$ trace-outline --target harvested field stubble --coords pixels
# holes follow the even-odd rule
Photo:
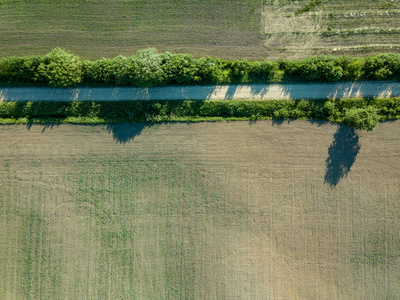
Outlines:
[[[91,126],[62,125],[58,126],[18,125],[0,127],[0,290],[0,298],[35,299],[183,299],[395,299],[399,294],[400,259],[399,244],[400,208],[399,121],[382,123],[371,133],[360,133],[345,127],[322,122],[295,121],[279,123],[271,121],[245,122],[153,125],[130,124]]]
[[[400,53],[399,34],[399,12],[400,4],[398,0],[389,1],[383,0],[373,1],[369,0],[357,1],[340,0],[336,1],[312,1],[308,0],[294,1],[286,0],[272,1],[263,1],[263,24],[265,35],[266,54],[277,59],[284,58],[301,58],[305,56],[320,54],[330,54],[339,55],[343,54],[356,55],[373,55],[385,52]],[[297,14],[302,11],[311,4],[310,10]],[[319,3],[313,7],[312,3]]]

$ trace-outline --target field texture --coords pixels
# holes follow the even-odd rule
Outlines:
[[[262,56],[261,15],[261,2],[257,0],[157,0],[153,1],[143,0],[71,0],[51,1],[35,0],[31,1],[17,0],[1,0],[0,5],[0,56],[35,54],[43,54],[55,47],[63,47],[83,57],[89,58],[112,57],[119,55],[131,56],[139,49],[151,47],[174,52],[187,52],[199,56],[209,55],[241,58],[245,56]]]
[[[378,54],[384,52],[400,53],[400,0],[363,0],[359,1],[339,0],[326,0],[318,1],[302,0],[298,1],[286,0],[263,0],[263,25],[265,36],[265,53],[268,57],[281,58],[301,58],[308,55],[323,54],[341,55],[346,54],[360,56]],[[306,7],[313,3],[317,4],[307,11]]]
[[[303,121],[283,122],[259,121],[251,122],[169,124],[147,127],[143,124],[86,126],[62,125],[58,126],[16,125],[0,126],[0,299],[389,299],[400,299],[400,138],[399,121],[380,124],[373,132],[360,134],[345,126]]]
[[[136,0],[66,0],[54,1],[32,0],[0,0],[0,56],[44,54],[54,47],[63,47],[85,58],[113,57],[119,55],[129,56],[139,49],[155,47],[162,51],[190,53],[196,57],[209,55],[215,57],[235,59],[257,59],[300,58],[308,55],[321,54],[332,54],[337,55],[345,53],[359,56],[376,54],[383,52],[400,52],[400,0],[363,0],[359,1],[339,0],[334,1],[286,0]]]

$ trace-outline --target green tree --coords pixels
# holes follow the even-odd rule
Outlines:
[[[232,74],[233,78],[235,81],[239,81],[241,82],[246,80],[248,76],[248,74],[250,67],[250,63],[248,60],[244,59],[242,60],[238,60],[232,61],[231,66]]]
[[[216,81],[217,74],[218,68],[216,59],[214,59],[210,57],[202,57],[202,58],[195,60],[196,70],[196,74],[194,78],[195,80],[196,81],[204,83],[212,83]]]
[[[366,60],[365,67],[365,71],[368,77],[372,79],[381,80],[385,80],[393,78],[400,78],[400,55],[392,53],[381,54],[376,56],[370,57]]]
[[[263,81],[268,81],[278,69],[279,65],[276,63],[269,61],[255,61],[250,63],[249,78],[252,81],[260,81],[265,82]]]
[[[351,57],[346,55],[344,55],[339,58],[338,59],[338,64],[342,67],[343,71],[343,80],[351,80],[351,81],[360,79],[364,72],[364,66],[365,62],[364,59],[360,58]]]
[[[49,53],[43,57],[43,61],[38,68],[41,79],[42,78],[52,86],[61,87],[67,87],[75,85],[81,82],[82,78],[82,68],[81,63],[78,56],[76,56],[67,52],[61,48],[55,48]]]
[[[197,68],[195,61],[191,55],[185,54],[177,54],[172,56],[172,57],[163,67],[166,77],[167,83],[171,82],[172,83],[186,84],[194,82],[196,78]]]
[[[362,130],[372,131],[374,127],[376,127],[378,123],[380,118],[378,114],[378,110],[370,105],[365,108],[351,108],[346,110],[345,115],[344,122],[353,127],[357,129]]]
[[[163,62],[165,59],[165,55],[157,53],[157,50],[154,48],[148,48],[150,49],[139,50],[134,57],[131,58],[130,76],[132,84],[143,87],[149,87],[157,85],[163,84],[165,80],[164,71],[162,67]]]

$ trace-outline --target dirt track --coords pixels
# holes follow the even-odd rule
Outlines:
[[[341,83],[290,84],[286,83],[280,84],[227,85],[217,86],[176,86],[145,88],[122,87],[96,88],[85,87],[60,89],[58,88],[31,88],[33,87],[10,88],[4,87],[0,89],[0,101],[71,101],[75,100],[86,101],[107,101],[130,100],[182,100],[186,99],[197,100],[219,100],[224,99],[228,100],[237,99],[261,100],[276,99],[315,99],[338,98],[365,97],[396,97],[400,96],[400,82],[343,82]]]

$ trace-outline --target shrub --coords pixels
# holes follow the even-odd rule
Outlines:
[[[373,57],[369,57],[366,61],[365,66],[365,71],[368,78],[379,80],[385,80],[393,78],[394,79],[400,79],[400,54],[387,53],[385,54],[381,54]]]
[[[274,74],[278,69],[279,65],[276,63],[268,61],[255,61],[250,63],[249,78],[252,81],[268,81]]]
[[[364,129],[368,131],[372,131],[374,127],[376,127],[380,119],[378,114],[378,110],[374,107],[370,106],[365,107],[367,108],[351,108],[346,110],[345,115],[344,121],[349,125],[355,128],[360,130]]]
[[[281,108],[277,110],[274,113],[274,117],[278,119],[285,119],[289,118],[290,114],[290,113],[287,109],[283,108]]]
[[[103,58],[92,62],[85,62],[82,67],[85,71],[83,73],[83,78],[87,78],[91,82],[95,83],[112,84],[116,83],[115,76],[113,73],[112,66],[112,60]]]
[[[212,83],[216,82],[218,68],[217,64],[217,60],[209,57],[205,57],[195,60],[196,69],[195,80],[196,81],[204,83]]]
[[[226,114],[226,118],[233,120],[237,119],[288,118],[305,118],[323,120],[340,123],[345,123],[358,129],[372,130],[379,120],[384,120],[396,118],[400,118],[400,98],[384,99],[359,99],[314,101],[310,100],[279,100],[259,101],[233,100],[229,101],[223,100],[204,101],[176,100],[166,101],[78,101],[64,102],[60,101],[42,102],[0,102],[0,123],[6,123],[21,122],[20,118],[24,118],[22,122],[57,122],[90,123],[109,122],[113,123],[120,122],[146,122],[178,121],[219,120]]]
[[[337,61],[339,65],[342,69],[343,71],[343,75],[342,79],[347,80],[352,80],[350,81],[358,80],[363,76],[364,72],[364,66],[365,62],[363,59],[359,58],[354,58],[346,55],[342,55]]]
[[[351,80],[368,79],[375,80],[400,79],[400,55],[391,53],[383,54],[365,59],[346,56],[335,58],[329,55],[310,57],[297,61],[284,61],[272,62],[268,61],[228,60],[206,57],[195,59],[191,56],[186,54],[157,53],[155,48],[140,50],[134,56],[128,57],[118,56],[113,59],[104,58],[94,61],[80,61],[78,57],[71,54],[60,48],[55,48],[46,56],[20,57],[12,57],[0,59],[0,81],[12,84],[29,84],[37,82],[61,87],[72,86],[84,81],[89,84],[99,84],[123,86],[128,85],[144,87],[158,86],[170,83],[175,84],[215,83],[220,84],[228,84],[234,82],[265,82],[285,78],[290,81],[296,80],[309,81],[335,82],[341,80]]]
[[[39,76],[43,76],[41,77],[52,86],[61,87],[66,87],[75,85],[81,82],[82,78],[82,72],[81,63],[78,57],[65,51],[64,49],[60,48],[55,48],[49,53],[43,57],[43,62],[38,66],[38,70]]]
[[[246,80],[247,78],[250,67],[250,64],[248,60],[244,59],[242,60],[238,60],[232,61],[230,65],[232,77],[233,80],[241,82]]]
[[[195,61],[191,55],[185,54],[177,54],[172,56],[170,60],[163,66],[163,70],[165,74],[166,79],[166,83],[172,83],[187,84],[191,82],[198,81],[200,80],[200,77],[196,77],[197,71],[197,67]]]
[[[292,75],[296,75],[308,81],[336,81],[340,80],[343,76],[343,70],[334,57],[330,56],[321,55],[316,57],[309,57],[297,62],[286,64],[286,68]]]
[[[38,69],[39,65],[43,62],[43,58],[40,56],[33,56],[31,57],[13,57],[5,58],[0,60],[0,80],[8,82],[32,82],[39,81],[44,78],[40,76]]]
[[[319,62],[318,61],[317,66],[320,71],[321,75],[320,79],[324,81],[333,82],[339,81],[343,76],[343,71],[342,67],[337,65],[334,61],[328,61],[326,62]]]
[[[143,87],[149,87],[165,83],[164,72],[162,65],[164,57],[160,54],[159,54],[155,48],[148,48],[150,49],[139,50],[134,57],[131,58],[130,63],[129,71],[130,75],[130,81],[132,85]]]

